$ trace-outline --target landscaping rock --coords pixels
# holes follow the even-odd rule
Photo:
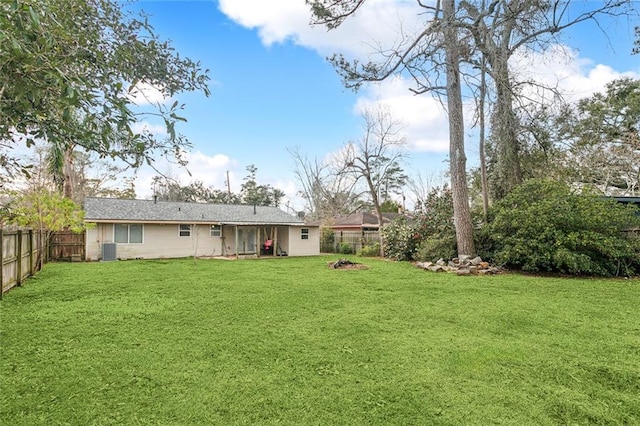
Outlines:
[[[473,257],[465,255],[446,261],[441,258],[435,264],[431,262],[417,262],[416,266],[422,269],[434,272],[451,272],[461,276],[472,275],[480,275],[496,274],[502,272],[501,268],[491,266],[488,262],[484,262],[480,256]]]

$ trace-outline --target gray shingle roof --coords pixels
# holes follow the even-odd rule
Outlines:
[[[197,223],[246,224],[256,224],[303,225],[304,221],[295,216],[288,214],[276,207],[245,205],[215,204],[180,202],[171,202],[147,200],[115,199],[111,198],[86,198],[84,203],[85,221],[92,222],[127,221],[142,222]]]

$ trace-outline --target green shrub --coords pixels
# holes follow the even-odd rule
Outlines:
[[[574,194],[567,185],[555,181],[531,180],[517,188],[493,207],[493,219],[487,227],[495,249],[494,262],[525,271],[547,271],[565,273],[607,276],[628,275],[640,272],[640,245],[637,240],[625,237],[622,231],[638,225],[639,219],[635,214],[635,209],[602,197]]]
[[[334,230],[329,227],[323,227],[321,231],[320,241],[321,249],[320,247],[321,252],[326,253],[331,253],[335,252],[335,235]]]
[[[346,242],[342,242],[341,244],[340,242],[340,246],[339,250],[341,254],[353,254],[354,252],[353,246],[350,243]]]
[[[366,245],[362,248],[358,254],[361,256],[366,257],[376,257],[380,255],[380,244],[377,242],[373,243],[370,243]]]
[[[434,261],[440,258],[446,259],[450,259],[456,256],[457,248],[454,222],[453,217],[453,200],[451,191],[447,185],[441,188],[434,188],[427,196],[423,203],[419,205],[415,215],[416,223],[416,229],[417,249],[414,254],[414,259],[420,261]]]
[[[411,260],[416,247],[416,235],[415,226],[409,223],[405,217],[401,216],[382,227],[382,235],[384,239],[385,247],[385,257],[395,260]]]
[[[383,236],[385,240],[385,256],[395,260],[420,260],[418,261],[445,259],[455,257],[457,250],[455,231],[453,219],[453,201],[451,191],[447,186],[435,188],[427,195],[425,200],[417,205],[413,219],[409,222],[405,217],[401,217],[386,225],[383,229]]]
[[[434,262],[441,258],[446,259],[451,259],[456,257],[456,241],[455,236],[450,236],[446,237],[438,238],[429,237],[420,241],[420,242],[414,255],[414,259],[418,261],[429,261]]]

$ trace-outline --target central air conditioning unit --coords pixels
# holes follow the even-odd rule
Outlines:
[[[113,261],[117,260],[116,250],[117,244],[115,243],[103,243],[102,248],[102,261]]]

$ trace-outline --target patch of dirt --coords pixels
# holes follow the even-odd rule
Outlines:
[[[327,266],[332,269],[353,270],[364,270],[368,269],[368,266],[363,264],[352,262],[348,260],[344,259],[340,259],[334,262],[331,261],[327,263]]]

